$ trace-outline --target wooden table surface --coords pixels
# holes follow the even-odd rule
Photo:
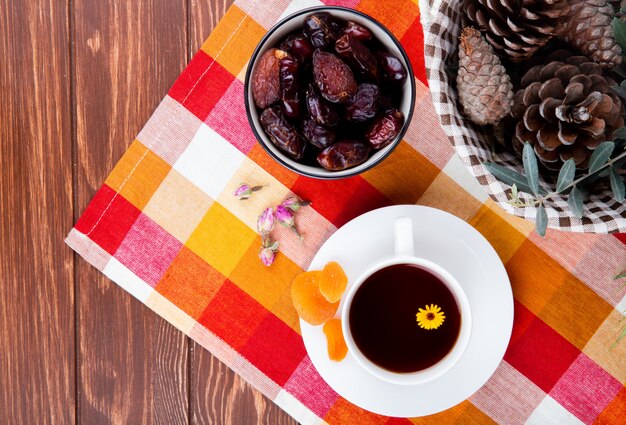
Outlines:
[[[156,315],[77,256],[62,241],[103,181],[231,2],[226,0],[0,0],[0,214],[0,424],[254,424],[259,423],[286,424],[295,422],[198,345]]]

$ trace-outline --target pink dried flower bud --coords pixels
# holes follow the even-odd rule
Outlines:
[[[262,246],[259,251],[259,257],[264,265],[269,267],[274,263],[275,257],[279,245],[278,241],[272,243],[269,239],[264,238]]]
[[[264,235],[269,234],[273,228],[275,222],[273,209],[271,207],[266,209],[265,209],[258,219],[257,224],[257,229],[259,234]]]
[[[294,227],[295,223],[294,215],[292,210],[281,204],[276,207],[276,214],[275,216],[277,221],[281,224],[287,227]]]
[[[235,196],[240,198],[245,197],[250,197],[248,196],[252,194],[252,188],[247,184],[242,184],[237,188],[233,194]]]
[[[245,200],[249,198],[252,194],[254,192],[261,190],[262,186],[257,186],[251,187],[250,185],[243,183],[237,188],[233,194],[233,195],[237,197],[241,200]]]
[[[273,264],[275,257],[275,252],[269,248],[262,248],[259,253],[259,257],[264,265],[269,267]]]
[[[302,207],[307,206],[311,204],[311,202],[309,201],[302,200],[296,197],[291,197],[283,201],[282,205],[291,210],[295,212],[296,212]]]

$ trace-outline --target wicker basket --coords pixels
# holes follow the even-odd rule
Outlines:
[[[420,0],[425,43],[425,61],[428,80],[435,108],[443,128],[464,163],[488,193],[503,209],[512,214],[533,221],[536,217],[537,207],[514,207],[508,202],[511,188],[498,180],[483,166],[483,162],[494,162],[514,169],[523,173],[521,161],[511,154],[506,153],[493,156],[491,147],[493,135],[467,120],[460,112],[454,87],[446,70],[447,65],[458,60],[458,38],[461,31],[461,0]],[[575,232],[608,233],[626,231],[626,204],[615,201],[611,192],[608,190],[600,195],[592,195],[584,204],[584,219],[575,218],[568,207],[566,198],[558,196],[548,201],[545,205],[549,218],[548,223],[549,227]],[[552,185],[542,180],[542,185],[547,188]]]

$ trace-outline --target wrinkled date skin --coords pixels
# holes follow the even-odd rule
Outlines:
[[[375,117],[378,110],[380,91],[378,85],[367,83],[359,85],[357,92],[350,100],[346,108],[346,118],[351,121],[358,122],[364,122]]]
[[[350,97],[356,93],[357,89],[357,84],[352,71],[349,66],[338,57],[330,53],[322,51],[318,49],[313,53],[313,74],[315,82],[323,97],[329,101],[335,103],[343,103],[349,100]]]
[[[260,122],[263,128],[274,144],[277,147],[291,158],[297,161],[303,158],[306,144],[298,132],[283,116],[279,107],[274,106],[264,110],[260,117]]]
[[[338,171],[354,167],[363,163],[368,159],[371,148],[364,143],[356,141],[340,141],[326,148],[318,155],[317,160],[320,165],[327,170]]]
[[[390,144],[394,140],[401,130],[404,123],[404,116],[402,112],[394,108],[387,111],[373,122],[366,132],[366,136],[372,148],[376,150],[381,149]]]
[[[279,100],[280,93],[279,70],[279,59],[276,55],[278,49],[272,48],[262,54],[258,61],[251,78],[251,83],[253,98],[256,106],[262,110]]]
[[[303,134],[309,143],[319,149],[323,149],[331,145],[335,141],[336,135],[335,131],[332,129],[319,124],[313,119],[308,119],[304,121],[303,128]]]
[[[362,42],[372,41],[372,35],[371,31],[367,28],[353,21],[348,21],[345,26],[343,30],[343,34],[349,34],[354,38]]]
[[[280,94],[281,105],[284,115],[290,118],[295,119],[299,118],[301,114],[301,88],[299,80],[299,64],[292,56],[284,56],[279,62]]]
[[[345,34],[336,41],[335,49],[339,55],[365,78],[369,80],[378,81],[379,76],[377,59],[371,51],[362,43],[357,39],[353,37],[349,34]]]
[[[387,110],[394,107],[394,102],[392,98],[388,93],[382,92],[379,97],[379,110]]]
[[[310,63],[314,50],[314,49],[308,39],[304,34],[295,34],[288,37],[281,45],[281,49],[285,51],[302,65]]]
[[[403,84],[407,77],[407,72],[401,61],[393,55],[387,52],[378,52],[377,56],[382,73],[383,79],[388,82],[399,86]]]
[[[338,124],[341,117],[334,104],[330,103],[323,99],[312,84],[310,84],[306,93],[306,103],[308,112],[315,121],[322,125],[332,127]]]
[[[329,13],[321,12],[312,15],[306,18],[303,25],[304,34],[309,38],[311,45],[315,48],[328,48],[333,46],[339,35],[339,26]]]
[[[371,29],[355,21],[343,20],[335,13],[315,12],[305,16],[303,25],[277,41],[274,47],[259,55],[250,77],[249,88],[260,117],[257,123],[280,152],[299,163],[332,171],[344,170],[365,163],[373,153],[396,140],[405,123],[405,118],[400,110],[404,93],[402,87],[407,78],[407,70],[399,58],[390,53]]]

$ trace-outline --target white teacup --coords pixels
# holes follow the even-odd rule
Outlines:
[[[411,218],[401,217],[395,221],[395,254],[391,257],[376,263],[364,272],[350,287],[344,296],[341,316],[343,333],[349,352],[364,369],[373,375],[387,382],[404,385],[411,385],[423,383],[433,380],[450,370],[459,360],[467,347],[469,341],[472,325],[470,306],[464,291],[454,277],[440,266],[430,261],[415,256],[414,249],[413,223]],[[368,359],[359,349],[352,335],[349,322],[349,314],[354,296],[364,281],[378,270],[397,264],[410,264],[426,270],[437,277],[445,284],[452,294],[459,309],[461,321],[458,337],[452,349],[437,363],[427,368],[415,372],[405,373],[392,372],[379,366]]]

